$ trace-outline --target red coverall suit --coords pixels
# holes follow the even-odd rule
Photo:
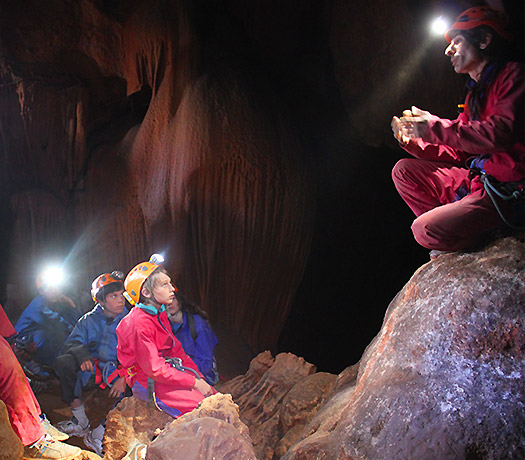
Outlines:
[[[0,399],[5,403],[12,428],[21,440],[24,446],[31,445],[42,437],[46,433],[40,419],[41,410],[39,404],[19,363],[9,344],[4,338],[12,335],[16,333],[0,304],[0,330],[1,334],[0,341]]]
[[[511,61],[504,67],[489,88],[486,103],[481,112],[480,120],[470,120],[468,108],[455,120],[442,119],[435,117],[428,122],[428,134],[422,139],[411,140],[402,147],[417,159],[401,159],[395,166],[392,174],[395,185],[401,196],[417,216],[412,226],[415,239],[423,246],[429,249],[454,251],[481,243],[488,233],[502,225],[502,221],[478,177],[469,178],[469,170],[465,168],[467,160],[476,157],[486,158],[483,168],[486,173],[501,182],[519,182],[525,179],[525,135],[524,78],[523,65]],[[512,218],[511,206],[500,201],[500,205],[508,217]]]
[[[116,330],[118,339],[117,352],[118,359],[122,366],[127,369],[126,383],[132,388],[135,395],[143,400],[144,391],[147,387],[148,376],[155,381],[154,388],[158,406],[174,417],[192,411],[204,398],[203,394],[194,388],[196,378],[193,373],[180,371],[171,366],[164,358],[176,357],[181,358],[183,366],[192,368],[202,376],[197,367],[185,353],[180,343],[172,334],[168,317],[165,311],[155,315],[141,309],[138,303],[127,316],[122,319]]]

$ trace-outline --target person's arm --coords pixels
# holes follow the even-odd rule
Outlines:
[[[112,385],[109,392],[109,396],[115,398],[119,397],[125,390],[126,386],[126,382],[124,377],[119,377]]]
[[[208,378],[213,378],[214,350],[218,342],[217,338],[207,321],[196,315],[194,316],[196,325],[197,335],[194,342],[195,344],[195,362],[199,368],[202,374]]]
[[[404,110],[402,118],[393,117],[391,125],[394,136],[398,141],[401,148],[402,148],[413,156],[420,159],[435,161],[440,161],[462,165],[471,155],[459,150],[443,144],[426,142],[423,138],[428,126],[429,120],[442,120],[428,112],[424,111],[413,106],[411,109]],[[460,114],[457,120],[466,119],[465,114]]]
[[[64,294],[61,294],[58,300],[59,301],[72,308],[77,309],[78,309],[76,305],[72,299]]]
[[[451,147],[478,154],[488,154],[507,150],[518,141],[522,141],[523,131],[524,93],[525,89],[522,68],[516,65],[507,70],[503,70],[504,74],[498,77],[490,94],[489,101],[494,103],[487,104],[487,112],[483,121],[443,120],[429,120],[428,125],[428,132],[422,139],[431,143],[442,143]]]
[[[490,89],[485,104],[483,120],[468,120],[464,112],[455,120],[442,119],[413,106],[411,116],[404,116],[392,122],[392,129],[397,128],[397,132],[402,134],[401,140],[407,143],[406,150],[410,152],[411,144],[444,146],[455,151],[469,152],[469,156],[491,154],[507,150],[518,142],[523,142],[524,122],[524,94],[525,90],[522,66],[515,63],[508,65],[500,74]]]
[[[89,350],[88,346],[90,342],[89,339],[89,319],[85,316],[78,321],[73,330],[65,342],[61,351],[61,354],[69,354],[73,355],[81,370],[88,370],[92,371],[92,363],[91,362],[92,356]],[[85,364],[88,360],[91,364],[91,367],[89,364]]]

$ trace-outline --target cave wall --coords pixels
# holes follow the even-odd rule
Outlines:
[[[444,95],[441,82],[454,76],[442,54],[443,41],[429,41],[422,20],[449,2],[377,1],[360,4],[344,0],[286,0],[281,2],[224,0],[62,0],[17,2],[9,0],[0,4],[0,152],[4,161],[0,173],[1,254],[7,262],[0,270],[2,300],[9,287],[9,304],[21,310],[32,297],[34,275],[49,258],[65,261],[71,275],[70,283],[84,308],[91,308],[86,291],[95,275],[116,268],[126,271],[153,252],[166,251],[166,265],[181,290],[207,310],[213,320],[243,334],[254,349],[275,348],[283,325],[292,337],[295,323],[285,323],[290,316],[300,321],[314,303],[318,309],[322,294],[332,290],[334,310],[347,300],[336,300],[344,290],[356,293],[371,269],[365,247],[378,251],[393,247],[377,230],[377,219],[394,233],[409,226],[410,214],[397,215],[389,171],[401,152],[393,153],[389,123],[392,115],[413,104],[450,117],[463,83],[455,79]],[[401,286],[402,269],[392,276],[392,286]],[[361,266],[361,276],[349,279],[350,267]],[[377,186],[363,197],[363,186],[376,182]],[[295,334],[306,335],[310,330],[298,327]],[[407,261],[414,256],[410,251],[399,256]],[[401,239],[412,244],[408,229]],[[455,2],[458,12],[469,2]],[[382,312],[386,303],[376,302]],[[320,323],[313,315],[307,321]]]
[[[63,259],[73,276],[69,283],[87,284],[98,273],[116,268],[127,270],[154,251],[167,253],[167,267],[182,290],[203,305],[213,319],[244,335],[254,348],[273,348],[304,269],[312,235],[315,188],[304,159],[309,148],[299,138],[288,114],[249,56],[246,65],[237,66],[234,60],[247,51],[241,49],[220,53],[221,41],[243,43],[218,6],[210,5],[220,20],[216,30],[201,22],[210,4],[195,2],[137,2],[108,9],[108,3],[78,2],[33,3],[29,17],[21,8],[5,8],[3,18],[8,29],[1,40],[4,49],[2,98],[9,108],[2,121],[4,153],[11,170],[4,170],[3,191],[8,197],[14,222],[8,247],[10,264],[8,283],[20,286],[20,304],[24,305],[32,294],[24,287],[32,285],[27,260],[39,268],[40,259]],[[33,28],[40,15],[46,21]]]

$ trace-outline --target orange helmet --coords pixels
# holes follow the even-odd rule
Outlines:
[[[124,276],[122,272],[118,271],[114,271],[110,273],[105,273],[100,275],[94,280],[92,284],[91,295],[95,303],[101,299],[97,299],[97,295],[103,287],[113,283],[120,283],[122,284]]]
[[[453,37],[451,33],[454,31],[469,30],[484,25],[488,26],[504,39],[509,40],[513,37],[511,35],[507,29],[507,21],[501,12],[484,6],[478,6],[466,10],[458,15],[454,23],[445,34],[445,38],[449,43]]]
[[[139,302],[141,289],[143,284],[150,275],[161,265],[164,260],[163,257],[158,254],[153,254],[149,261],[140,263],[133,268],[128,274],[124,282],[125,291],[124,294],[125,298],[133,305]],[[174,285],[175,291],[179,290]]]

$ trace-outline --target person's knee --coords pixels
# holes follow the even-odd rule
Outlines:
[[[59,375],[63,375],[69,373],[77,373],[77,364],[75,359],[71,354],[66,354],[57,356],[55,360],[54,365],[55,372]]]
[[[432,244],[432,240],[431,235],[429,231],[425,222],[418,218],[413,223],[411,227],[415,240],[422,246],[429,249],[435,249]]]
[[[415,240],[422,246],[430,250],[456,251],[462,247],[462,240],[460,235],[456,234],[449,228],[442,228],[439,223],[427,217],[429,216],[424,214],[414,220],[414,221],[411,227]]]
[[[395,184],[403,182],[407,175],[413,168],[414,162],[418,160],[405,158],[398,161],[395,165],[392,170],[392,178]]]

